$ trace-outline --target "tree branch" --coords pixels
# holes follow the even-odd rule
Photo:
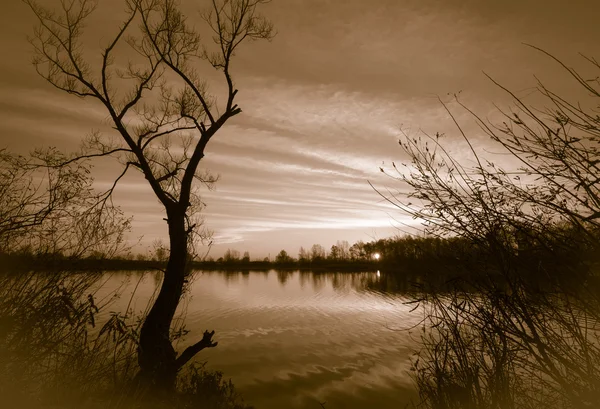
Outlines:
[[[195,344],[185,349],[176,360],[175,363],[177,370],[181,369],[184,365],[194,357],[197,353],[206,348],[210,348],[218,346],[218,342],[213,342],[212,338],[215,332],[214,330],[210,332],[205,331],[201,340]]]

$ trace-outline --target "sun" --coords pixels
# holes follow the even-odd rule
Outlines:
[[[374,253],[373,256],[374,259],[378,261],[381,257],[380,253]]]

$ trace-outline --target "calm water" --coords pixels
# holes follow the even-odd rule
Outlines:
[[[375,290],[384,278],[377,272],[359,273],[261,272],[200,272],[195,273],[188,298],[184,304],[186,328],[192,331],[179,346],[180,350],[200,337],[204,329],[215,330],[218,347],[199,352],[197,360],[208,361],[208,367],[221,370],[231,378],[248,403],[255,405],[257,409],[288,408],[320,409],[319,402],[326,402],[326,409],[357,408],[403,408],[414,395],[409,373],[411,353],[416,348],[417,330],[411,332],[403,330],[419,322],[418,312],[410,313],[406,297]],[[137,312],[143,311],[158,282],[156,274],[114,273],[106,276],[104,292],[122,286],[122,297],[110,308],[124,310],[128,304]],[[135,287],[135,296],[130,297]]]

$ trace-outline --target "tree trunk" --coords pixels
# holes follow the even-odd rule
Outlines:
[[[170,327],[182,294],[185,277],[187,254],[187,233],[185,227],[185,214],[181,211],[172,211],[167,210],[170,245],[170,255],[159,293],[141,328],[138,350],[138,361],[140,368],[139,378],[147,386],[161,390],[172,390],[175,384],[178,368],[176,353],[170,341]]]

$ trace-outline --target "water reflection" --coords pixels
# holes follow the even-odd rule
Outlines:
[[[347,291],[351,289],[357,292],[373,292],[402,294],[406,295],[416,291],[415,284],[420,283],[420,276],[405,275],[400,277],[383,273],[379,269],[375,272],[350,273],[344,272],[315,272],[303,270],[270,270],[252,271],[248,270],[238,271],[199,271],[194,274],[213,276],[219,276],[229,283],[239,283],[240,279],[248,280],[251,275],[262,275],[267,279],[274,274],[281,287],[285,287],[289,280],[293,281],[292,287],[296,285],[303,289],[307,284],[311,284],[313,292],[318,292],[328,286],[339,291]]]
[[[183,307],[186,311],[186,327],[192,332],[178,348],[183,348],[206,329],[215,329],[219,347],[201,353],[198,358],[208,362],[209,367],[222,370],[231,378],[249,403],[259,408],[319,408],[318,402],[327,401],[327,408],[402,408],[413,395],[409,376],[410,356],[414,343],[413,335],[407,331],[394,331],[389,328],[410,327],[419,321],[419,316],[403,303],[408,299],[396,291],[400,287],[397,281],[380,272],[346,273],[271,270],[267,272],[240,271],[236,272],[195,272],[190,284],[190,290]],[[135,310],[143,310],[157,285],[154,275],[146,275],[138,287],[132,303]],[[140,276],[114,275],[106,289],[124,282],[125,288],[121,299],[114,308],[125,307]]]

